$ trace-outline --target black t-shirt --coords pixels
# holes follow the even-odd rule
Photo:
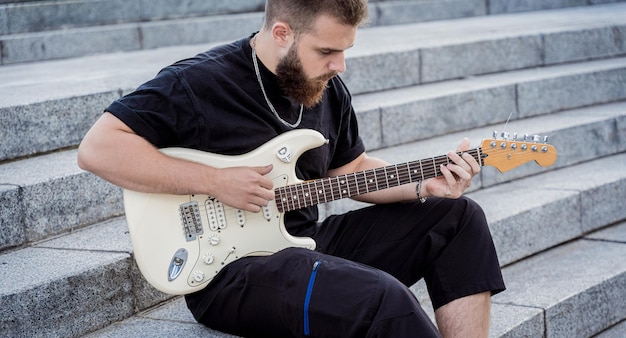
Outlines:
[[[106,110],[116,116],[138,134],[159,148],[170,147],[183,147],[226,155],[237,155],[251,151],[278,135],[291,129],[280,122],[269,109],[257,80],[252,60],[248,37],[235,42],[217,47],[188,59],[180,61],[161,70],[155,78],[142,85],[135,91],[112,103]],[[322,102],[311,109],[305,109],[298,129],[315,129],[329,140],[328,144],[305,152],[297,163],[295,175],[304,180],[324,177],[329,169],[339,167],[350,162],[365,150],[359,135],[356,118],[351,102],[351,96],[339,76],[330,80]],[[275,75],[259,62],[260,70],[267,96],[283,119],[292,123],[298,119],[300,105],[287,98],[278,85]],[[290,233],[297,236],[312,236],[318,216],[317,207],[312,207],[289,212],[285,216],[285,223]]]

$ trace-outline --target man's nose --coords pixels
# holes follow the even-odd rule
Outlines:
[[[335,72],[341,73],[345,72],[346,68],[345,57],[344,53],[337,53],[336,57],[330,62],[329,66],[329,70]]]

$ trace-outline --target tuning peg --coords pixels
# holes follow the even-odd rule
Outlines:
[[[494,130],[493,133],[492,137],[493,139],[497,139],[498,132]]]
[[[533,135],[531,139],[531,141],[536,143],[540,141],[541,139],[540,135]]]
[[[502,132],[501,135],[502,139],[504,140],[508,140],[510,136],[510,134],[506,132]]]
[[[547,144],[549,139],[549,137],[548,136],[544,136],[543,143]]]

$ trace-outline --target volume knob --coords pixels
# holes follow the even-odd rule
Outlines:
[[[203,260],[205,264],[209,265],[213,263],[215,258],[213,254],[212,253],[208,253],[203,256]]]
[[[198,283],[203,281],[204,279],[204,273],[201,271],[195,271],[192,276],[193,280]]]
[[[218,236],[220,235],[213,234],[208,237],[209,244],[213,246],[215,246],[219,244],[221,240],[222,239]]]

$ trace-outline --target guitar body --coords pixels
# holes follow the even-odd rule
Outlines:
[[[273,201],[259,213],[246,212],[224,205],[210,196],[204,195],[176,195],[150,194],[124,190],[124,200],[127,220],[135,258],[142,274],[151,285],[163,292],[171,294],[188,294],[202,289],[227,264],[239,258],[254,255],[268,255],[288,247],[316,248],[314,239],[291,236],[285,228],[283,215]],[[275,138],[249,153],[236,156],[226,156],[182,148],[168,148],[160,150],[167,155],[220,168],[239,166],[263,166],[272,163],[273,169],[267,176],[273,180],[275,188],[301,182],[295,175],[295,165],[300,155],[308,150],[322,145],[328,141],[319,133],[311,130],[293,130]]]

